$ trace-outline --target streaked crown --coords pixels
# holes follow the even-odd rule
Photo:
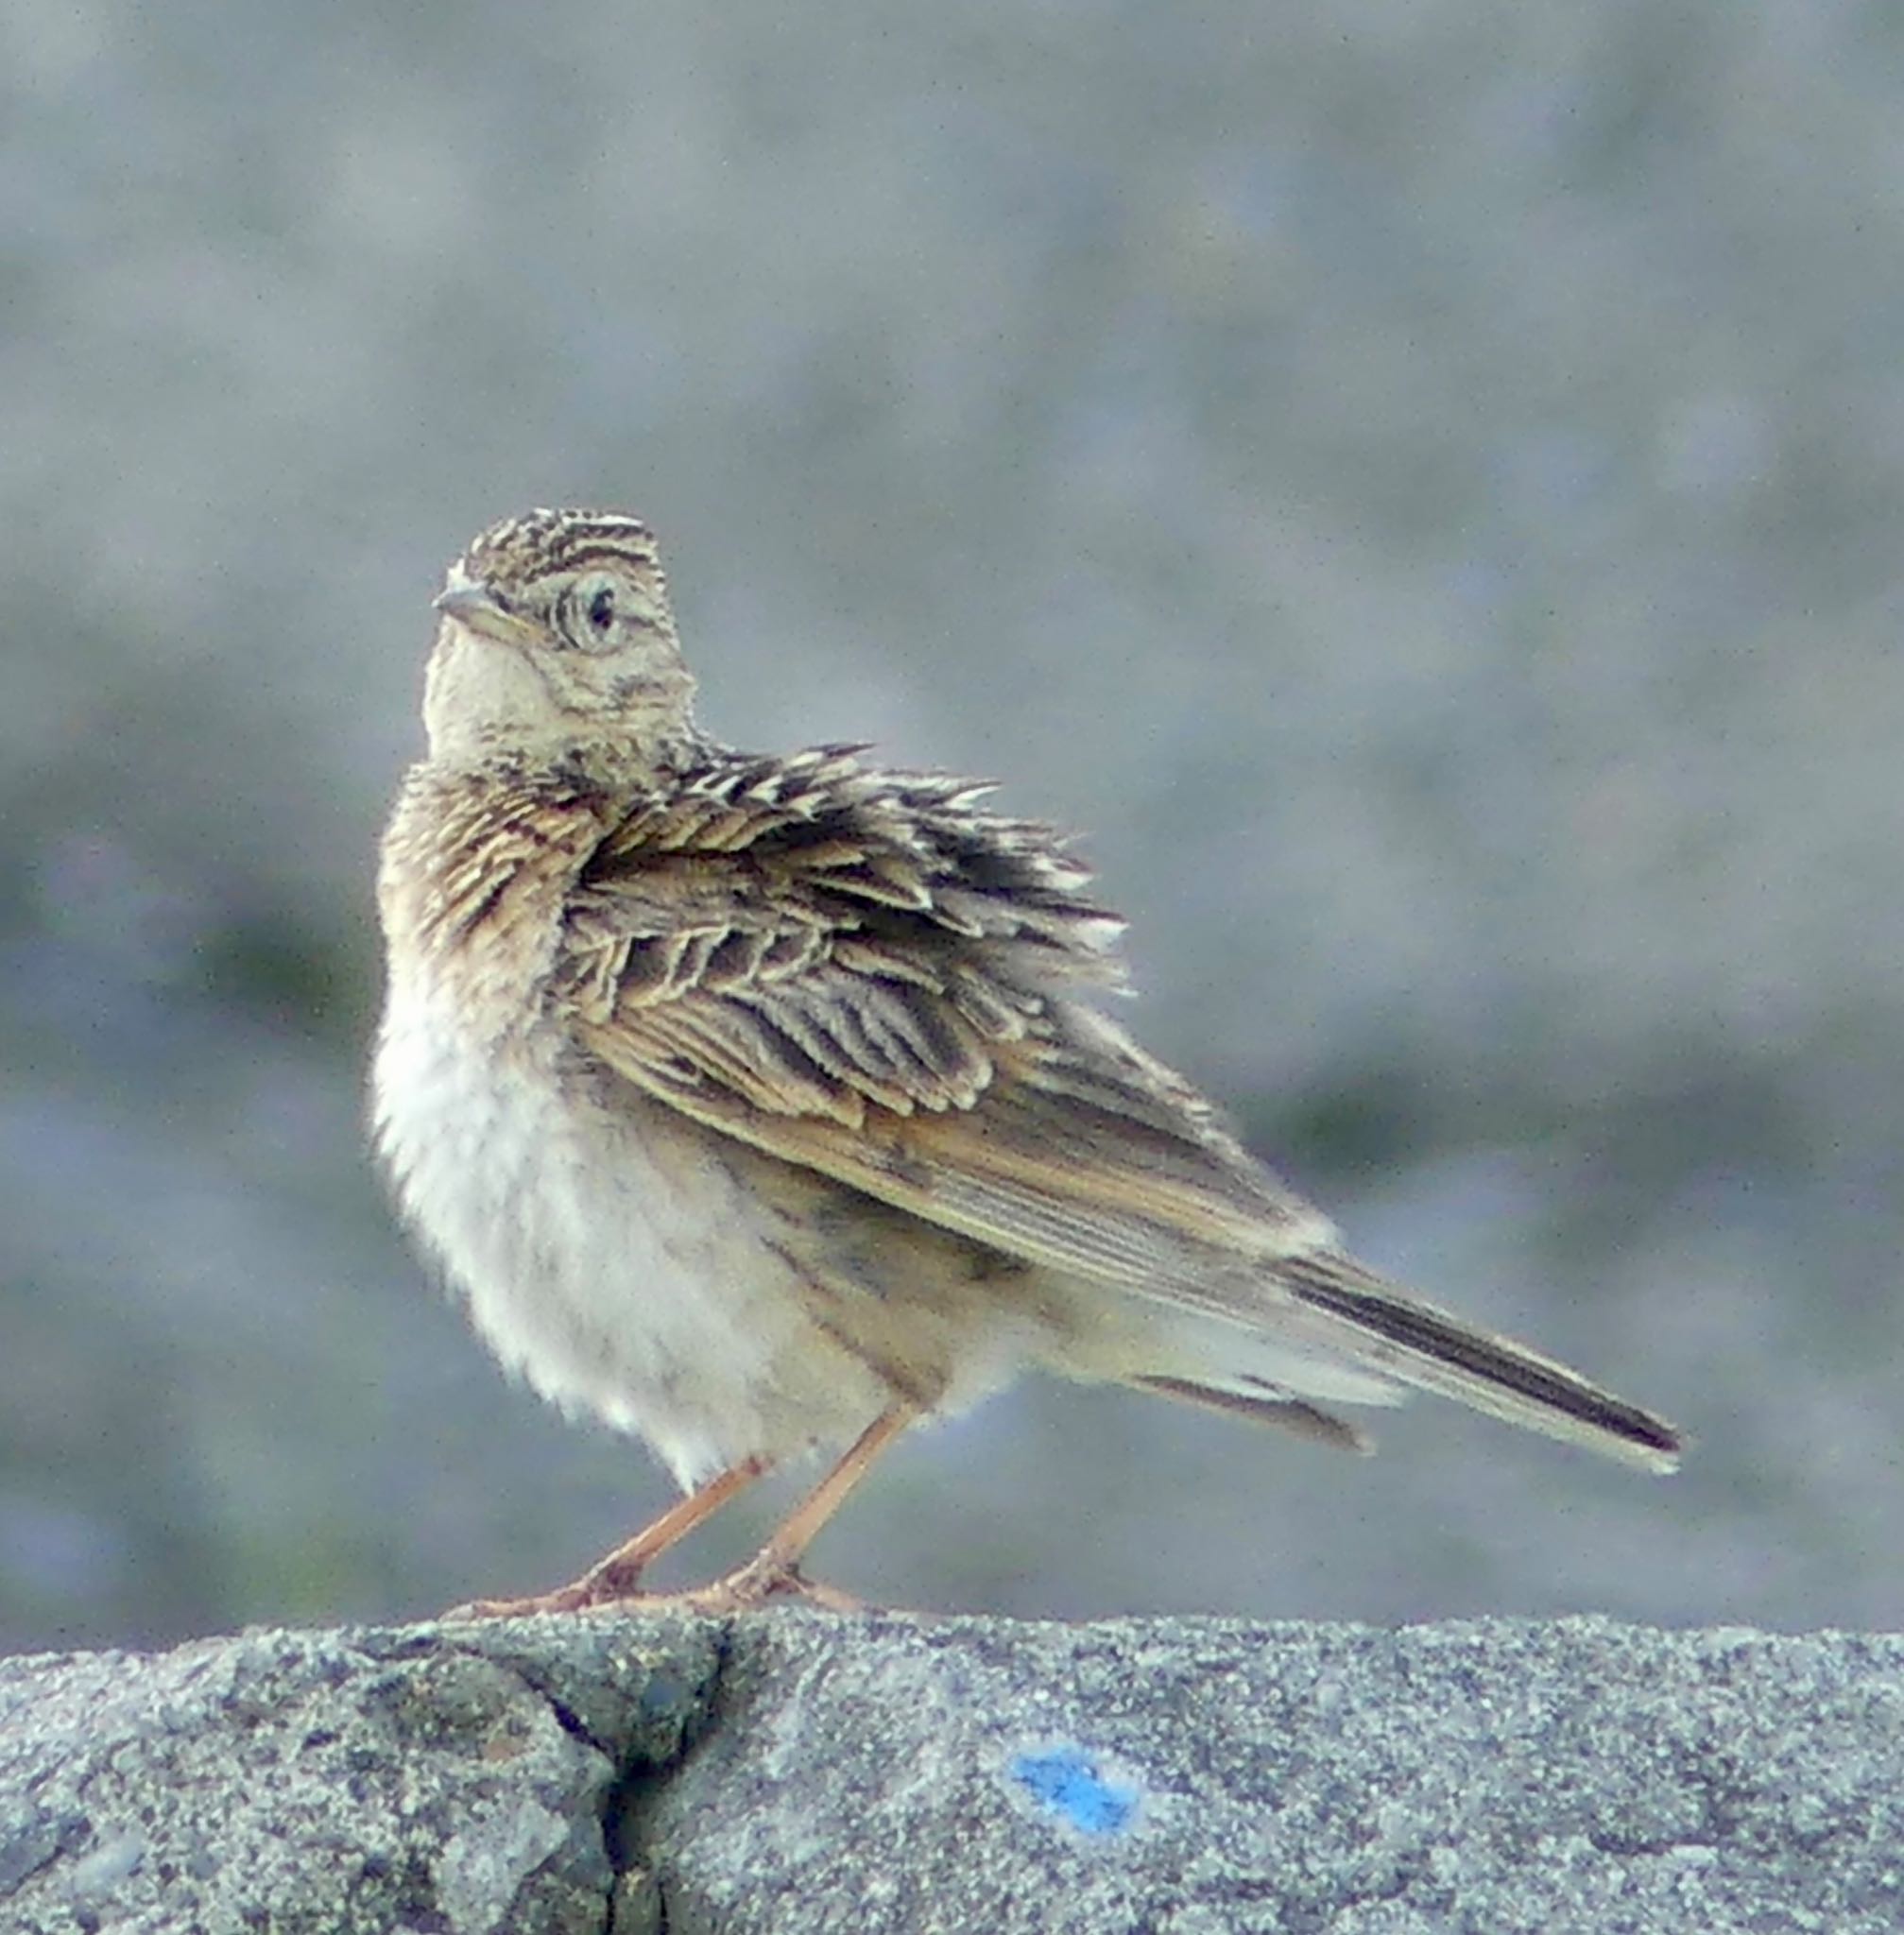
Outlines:
[[[595,566],[612,567],[653,581],[659,591],[664,582],[658,546],[651,529],[635,516],[610,511],[540,508],[495,522],[475,539],[459,563],[467,579],[487,583],[506,593],[519,592],[540,580],[557,574],[579,573]]]

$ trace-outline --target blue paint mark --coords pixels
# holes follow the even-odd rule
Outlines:
[[[1116,1835],[1129,1826],[1141,1798],[1137,1789],[1106,1778],[1092,1754],[1078,1746],[1063,1745],[1034,1753],[1020,1754],[1010,1764],[1010,1773],[1039,1805],[1085,1835]]]

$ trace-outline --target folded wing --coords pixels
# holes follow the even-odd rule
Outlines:
[[[949,778],[869,771],[846,748],[823,748],[785,762],[720,755],[664,800],[637,804],[598,849],[572,900],[557,985],[588,1049],[628,1081],[704,1124],[1021,1259],[1323,1352],[1529,1426],[1662,1469],[1675,1460],[1672,1430],[1551,1361],[1427,1305],[1347,1258],[1327,1220],[1247,1155],[1205,1100],[1077,994],[1120,982],[1117,919],[1085,897],[1089,875],[1047,828],[985,812],[982,788]]]

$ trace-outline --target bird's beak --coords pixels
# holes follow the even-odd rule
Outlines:
[[[505,643],[520,642],[530,630],[524,620],[513,613],[490,587],[480,581],[451,583],[434,601],[434,609],[473,633]]]

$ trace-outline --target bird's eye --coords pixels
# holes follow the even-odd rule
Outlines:
[[[621,615],[615,581],[606,574],[592,574],[575,582],[561,600],[561,625],[571,642],[585,649],[601,650],[619,642],[622,631]]]

